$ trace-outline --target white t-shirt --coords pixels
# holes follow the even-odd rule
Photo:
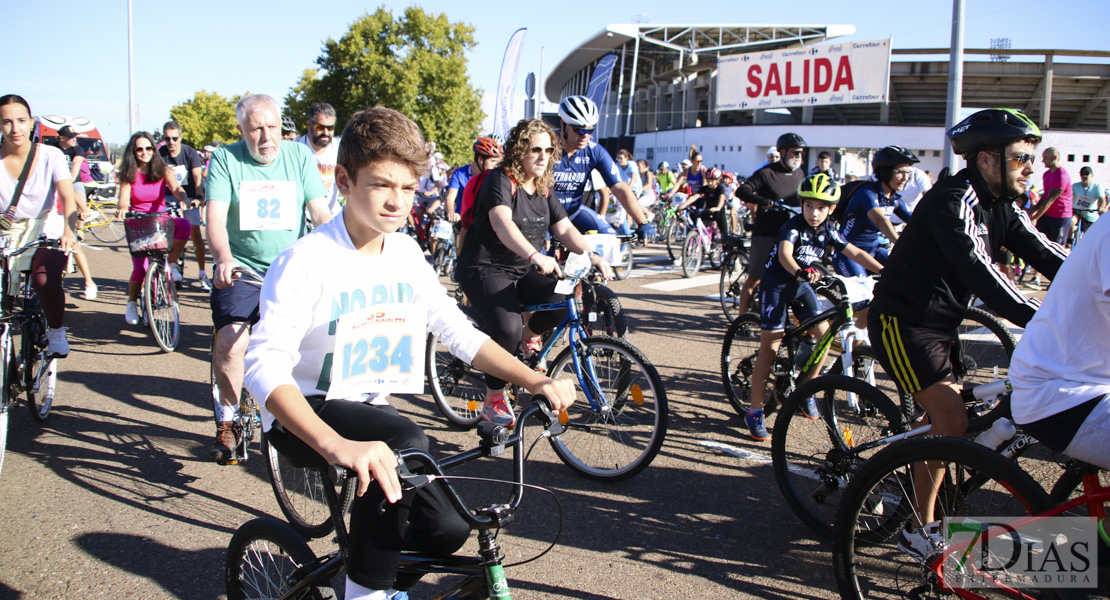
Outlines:
[[[309,135],[305,134],[295,141],[306,145],[316,159],[325,191],[325,198],[329,209],[333,217],[339,213],[342,208],[339,202],[337,187],[335,183],[335,170],[340,142],[340,137],[333,137],[328,146],[321,152],[317,152],[310,139]]]
[[[1059,413],[1110,392],[1110,291],[1110,219],[1100,219],[1091,227],[1064,262],[1033,319],[1029,323],[1012,358],[1009,376],[1013,384],[1012,415],[1019,424],[1031,423]]]
[[[415,303],[426,309],[427,331],[436,333],[452,353],[470,363],[488,336],[474,328],[442,285],[417,244],[410,236],[397,233],[387,235],[380,256],[369,257],[357,252],[349,238],[342,214],[288,247],[271,265],[260,294],[260,321],[254,329],[245,361],[245,385],[262,409],[264,431],[270,429],[274,418],[265,408],[265,401],[275,388],[285,384],[296,385],[306,397],[326,395],[329,387],[331,357],[336,341],[335,325],[340,315],[383,303]],[[348,400],[387,404],[386,394],[368,393]],[[421,351],[423,338],[413,350]]]
[[[63,180],[72,180],[68,162],[61,150],[55,147],[39,144],[36,153],[37,163],[29,174],[18,203],[15,215],[17,219],[43,219],[55,206],[56,182]],[[19,177],[11,177],[5,169],[0,169],[0,213],[6,211],[10,205]]]

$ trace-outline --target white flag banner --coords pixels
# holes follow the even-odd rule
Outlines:
[[[745,110],[820,105],[887,102],[890,71],[891,39],[786,49],[718,57],[717,110]]]
[[[509,131],[514,123],[512,117],[512,103],[526,30],[526,28],[521,28],[514,33],[507,46],[500,73],[494,110],[493,133],[501,135],[503,139],[507,139]]]

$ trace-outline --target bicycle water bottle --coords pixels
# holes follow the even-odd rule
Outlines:
[[[975,439],[976,442],[985,446],[993,450],[998,448],[1005,442],[1013,437],[1016,433],[1016,425],[1009,419],[1004,417],[999,419],[992,424],[991,428],[979,434]]]
[[[813,335],[807,335],[802,338],[795,355],[795,364],[799,369],[805,366],[806,363],[814,351],[816,343],[816,337]]]

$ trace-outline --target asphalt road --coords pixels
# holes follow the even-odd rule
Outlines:
[[[13,411],[0,485],[0,598],[217,598],[223,595],[223,563],[226,546],[237,526],[254,517],[280,515],[258,454],[245,465],[220,467],[207,459],[214,427],[208,385],[210,318],[206,294],[196,285],[196,263],[189,263],[182,301],[182,342],[174,354],[161,353],[148,330],[125,324],[122,318],[130,260],[123,247],[95,245],[87,252],[101,290],[97,301],[83,300],[79,275],[66,280],[71,353],[62,363],[55,406],[46,424],[35,423],[22,404]],[[571,473],[544,442],[537,445],[526,471],[528,481],[554,490],[562,506],[562,538],[551,553],[507,572],[519,598],[833,598],[829,544],[816,541],[783,503],[769,464],[769,444],[749,441],[723,394],[719,378],[720,347],[727,323],[716,301],[717,271],[685,281],[659,248],[641,252],[631,278],[613,284],[628,316],[632,341],[657,365],[670,401],[670,427],[663,450],[648,470],[628,481],[612,485],[588,481]],[[529,494],[519,520],[500,537],[511,563],[541,552],[555,535],[559,522],[554,502],[540,494]],[[474,433],[450,430],[428,396],[397,397],[394,404],[428,431],[442,453],[474,447]],[[509,478],[509,460],[491,459],[461,468],[460,473]],[[313,544],[318,554],[328,550],[330,540]],[[427,597],[427,587],[414,590],[413,598]],[[472,486],[473,494],[492,493]]]

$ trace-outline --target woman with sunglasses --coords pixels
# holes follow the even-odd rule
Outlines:
[[[66,263],[66,253],[76,248],[75,226],[77,221],[76,202],[70,171],[64,154],[58,148],[34,143],[32,139],[33,118],[27,101],[16,94],[0,95],[0,154],[5,172],[0,178],[0,210],[11,224],[0,230],[0,234],[8,236],[7,248],[17,248],[37,238],[42,231],[46,218],[54,208],[56,196],[61,197],[66,222],[60,240],[60,250],[40,248],[36,251],[23,253],[9,266],[16,277],[22,271],[30,271],[31,282],[47,320],[48,357],[63,358],[70,352],[63,323],[65,300],[61,277]],[[12,208],[14,194],[25,166],[30,158],[31,165],[19,197]],[[29,156],[33,147],[35,152],[33,159]]]
[[[119,202],[119,214],[122,218],[131,210],[147,213],[156,212],[165,208],[166,193],[168,189],[183,204],[189,200],[173,172],[165,163],[157,151],[152,137],[147,132],[138,132],[132,136],[127,145],[122,159],[118,181],[120,185]],[[147,259],[132,256],[133,268],[128,285],[128,299],[125,310],[125,320],[128,325],[138,324],[138,296],[146,273]],[[186,219],[174,217],[174,239],[169,256],[170,270],[174,281],[181,281],[181,274],[176,265],[190,237],[190,224]]]
[[[484,176],[474,201],[473,222],[458,259],[457,278],[470,303],[481,315],[486,325],[484,331],[504,349],[514,353],[522,343],[532,352],[540,348],[540,333],[557,325],[562,315],[555,311],[536,313],[524,323],[520,306],[563,301],[554,291],[557,280],[546,275],[561,276],[557,260],[542,253],[549,232],[574,253],[590,252],[587,243],[570,221],[554,190],[554,167],[561,154],[554,132],[543,120],[521,120],[510,132],[502,164]],[[516,417],[503,396],[506,381],[487,375],[483,418],[499,425],[512,427]],[[590,260],[607,279],[613,277],[609,265],[597,253],[591,253]]]

